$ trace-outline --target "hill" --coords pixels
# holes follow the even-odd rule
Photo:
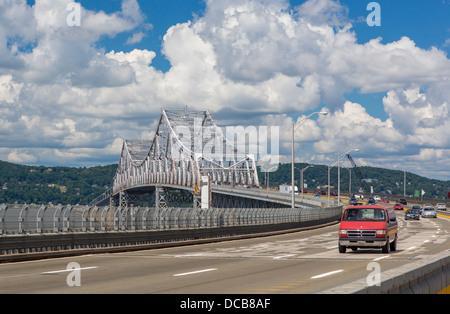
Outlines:
[[[57,204],[87,204],[108,189],[111,185],[117,168],[116,164],[83,168],[61,167],[31,166],[21,165],[0,161],[0,203],[27,203],[46,204],[50,203]],[[371,185],[377,195],[403,195],[403,171],[398,171],[372,167],[358,167],[362,174],[363,184],[352,168],[352,192],[357,192],[361,186],[365,194],[369,194]],[[445,198],[450,190],[450,181],[443,181],[427,178],[407,172],[406,177],[407,181],[406,190],[406,195],[414,195],[414,191],[424,189],[426,198]],[[304,172],[304,179],[309,191],[321,189],[326,191],[328,182],[328,167],[323,165],[315,165]],[[283,183],[291,184],[291,164],[280,164],[278,170],[269,174],[269,186],[276,187]],[[349,190],[349,173],[348,168],[341,168],[341,195],[347,195]],[[337,168],[333,167],[330,172],[331,190],[336,192],[337,182]],[[297,187],[300,180],[300,170],[308,165],[296,162],[295,177]],[[267,182],[266,173],[258,171],[261,185],[266,186]]]
[[[0,203],[26,203],[47,204],[51,202],[54,204],[87,204],[110,187],[118,165],[99,166],[86,168],[58,167],[34,166],[21,165],[0,161]]]
[[[341,195],[348,195],[350,181],[348,176],[351,172],[352,180],[352,193],[358,193],[361,187],[364,194],[369,195],[371,187],[373,187],[373,193],[381,196],[386,195],[403,195],[404,191],[404,173],[403,171],[372,167],[358,167],[361,177],[358,177],[354,168],[341,168],[340,172],[341,178]],[[450,192],[450,180],[446,181],[431,179],[408,172],[406,172],[406,196],[414,196],[415,191],[419,191],[423,189],[425,193],[423,197],[445,199],[447,198],[447,192]],[[309,191],[320,190],[327,190],[328,180],[328,166],[320,165],[315,165],[304,171],[304,181]],[[273,187],[277,187],[281,184],[291,184],[291,164],[280,164],[278,170],[269,174],[269,185]],[[330,186],[331,191],[337,191],[337,167],[330,168]],[[295,163],[295,185],[300,186],[300,170],[309,165],[302,163]],[[260,185],[267,186],[266,175],[264,172],[259,172]]]

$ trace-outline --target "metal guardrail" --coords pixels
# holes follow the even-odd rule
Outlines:
[[[134,207],[118,208],[82,206],[42,206],[13,204],[15,205],[0,205],[0,262],[33,259],[51,256],[67,256],[71,254],[83,254],[83,252],[113,252],[120,250],[147,248],[164,245],[179,245],[188,241],[209,241],[239,236],[245,236],[313,227],[337,221],[341,215],[342,207],[324,208],[235,208],[206,210],[190,208],[168,208]]]
[[[78,232],[119,231],[203,228],[251,225],[259,225],[311,221],[340,216],[343,207],[321,208],[216,208],[208,210],[189,208],[167,208],[141,207],[106,207],[71,205],[48,205],[15,205],[0,205],[0,235],[19,234],[66,233]]]
[[[93,216],[98,212],[98,208],[88,206],[72,205],[63,206],[61,205],[22,205],[18,204],[8,205],[4,204],[0,206],[0,235],[21,234],[63,233],[66,232],[81,232],[90,231],[93,226],[91,222],[95,221],[99,218]],[[101,224],[106,226],[106,217],[100,217]],[[106,212],[104,208],[101,212]]]

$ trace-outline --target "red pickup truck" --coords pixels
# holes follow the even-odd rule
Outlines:
[[[359,205],[347,207],[342,214],[339,231],[339,239],[338,244],[340,253],[345,253],[347,248],[351,248],[354,252],[359,248],[381,248],[384,254],[396,250],[397,239],[398,235],[398,225],[395,212],[392,207],[377,205]]]

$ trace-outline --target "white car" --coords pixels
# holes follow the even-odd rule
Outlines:
[[[439,210],[446,210],[446,204],[444,203],[439,203],[437,204],[436,205],[436,209]]]
[[[435,209],[432,207],[424,207],[422,210],[422,217],[425,218],[429,217],[436,218],[437,218],[437,214]]]
[[[381,202],[381,198],[378,196],[374,196],[373,199],[378,202]]]
[[[356,194],[355,197],[357,199],[364,199],[364,196],[361,194]]]

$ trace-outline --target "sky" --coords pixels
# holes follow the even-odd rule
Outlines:
[[[360,150],[351,154],[358,165],[409,171],[431,178],[450,180],[450,0],[374,0],[380,10],[368,9],[369,0],[86,0],[75,2],[80,5],[79,24],[75,23],[76,10],[68,8],[72,0],[0,0],[0,160],[29,165],[64,166],[82,167],[118,163],[123,139],[153,139],[161,109],[185,108],[209,111],[220,126],[280,126],[279,161],[289,163],[291,151],[291,125],[315,111],[328,111],[326,116],[315,115],[298,126],[295,135],[295,162],[333,164],[341,154],[355,147]],[[370,26],[368,20],[374,14],[380,17],[380,25]]]

